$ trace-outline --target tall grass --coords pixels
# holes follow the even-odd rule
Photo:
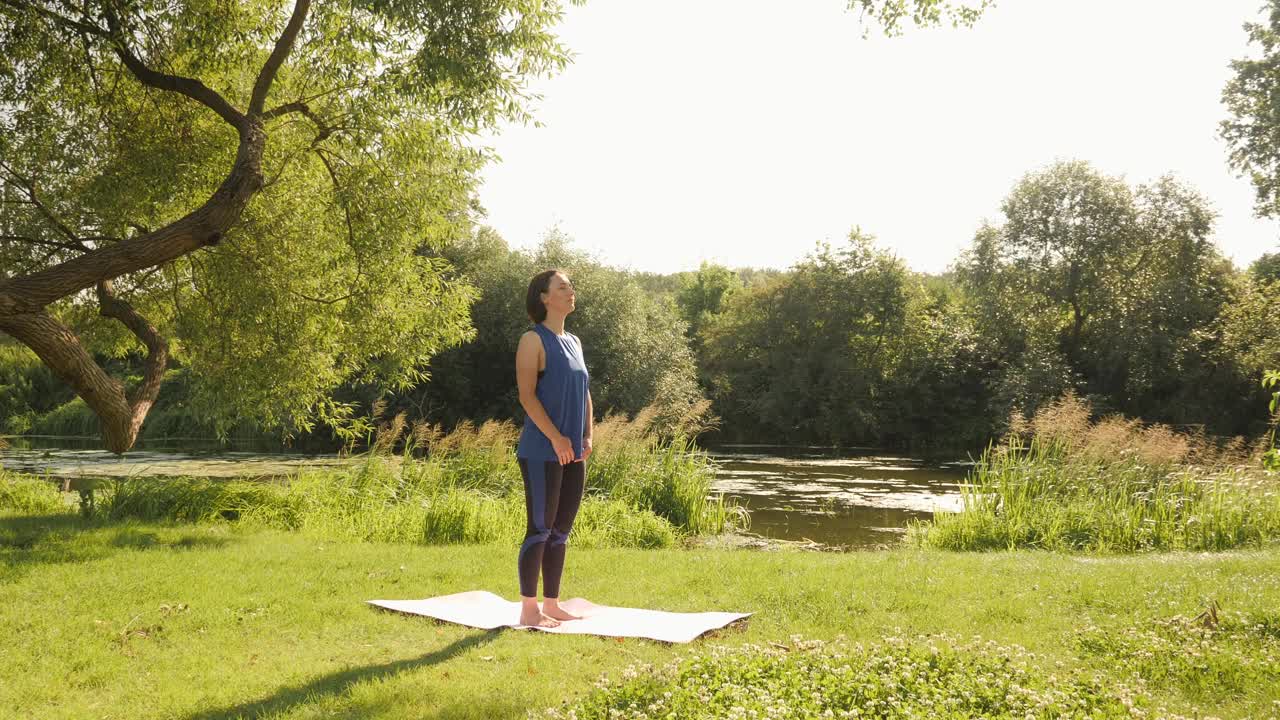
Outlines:
[[[631,420],[618,416],[610,416],[594,427],[595,448],[588,465],[587,492],[617,499],[648,509],[691,534],[718,534],[728,530],[745,528],[750,521],[745,508],[725,503],[723,495],[713,495],[710,488],[715,478],[715,467],[705,452],[700,449],[682,432],[665,429],[660,436],[654,427],[655,409],[647,408]],[[687,422],[699,423],[696,416],[686,417]]]
[[[271,488],[275,494],[269,502],[257,502],[240,514],[241,520],[282,529],[296,530],[327,537],[375,541],[426,544],[518,543],[525,531],[524,491],[503,493],[460,486],[422,461],[403,462],[400,458],[370,457],[349,472],[305,471],[289,479],[289,483]],[[573,544],[583,547],[669,547],[676,538],[675,528],[655,515],[606,498],[589,499],[582,505],[573,530]]]
[[[963,509],[957,514],[937,514],[931,522],[913,525],[909,534],[916,543],[938,548],[958,550],[1029,548],[1108,553],[1154,550],[1219,550],[1248,545],[1259,546],[1280,536],[1280,484],[1259,471],[1251,450],[1240,440],[1218,444],[1198,435],[1176,432],[1167,427],[1118,418],[1090,421],[1090,406],[1071,395],[1039,412],[1030,422],[1015,422],[1009,436],[985,452],[963,486]]]
[[[21,475],[0,469],[0,509],[13,510],[24,514],[43,515],[69,511],[69,507],[63,499],[62,494],[53,483],[33,477]]]
[[[248,479],[221,481],[196,478],[133,478],[106,482],[99,491],[92,513],[105,520],[240,521],[346,539],[435,544],[516,541],[525,533],[526,517],[523,484],[514,452],[518,429],[508,423],[462,424],[447,434],[431,424],[408,427],[401,415],[380,427],[368,452],[346,468],[306,469],[275,482]],[[578,546],[667,547],[683,536],[721,533],[747,526],[746,510],[725,503],[723,496],[710,496],[715,469],[707,455],[681,436],[659,438],[651,426],[651,410],[631,419],[610,416],[596,428],[596,449],[588,463],[586,496],[575,521],[572,541]]]

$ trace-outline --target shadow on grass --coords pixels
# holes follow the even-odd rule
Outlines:
[[[194,528],[186,532],[182,527],[164,528],[141,528],[129,522],[118,523],[89,520],[72,513],[45,515],[18,515],[0,516],[0,577],[9,582],[41,565],[85,562],[105,558],[122,550],[181,550],[223,547],[231,538],[209,536]]]
[[[403,672],[436,665],[493,641],[503,631],[499,628],[462,638],[441,649],[416,658],[346,670],[321,677],[304,684],[282,688],[269,698],[224,708],[205,711],[188,716],[188,720],[229,720],[239,718],[254,718],[282,714],[300,705],[316,702],[327,696],[337,697],[347,693],[351,687],[364,681],[386,679]],[[491,717],[515,709],[507,702],[500,701],[488,711],[480,707],[485,701],[477,698],[474,703],[469,703],[466,712],[479,712],[479,717]],[[461,717],[459,708],[444,710],[438,717]]]

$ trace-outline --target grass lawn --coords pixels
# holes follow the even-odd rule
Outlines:
[[[791,551],[576,549],[570,544],[563,597],[583,596],[597,603],[682,611],[754,611],[751,620],[685,646],[527,631],[480,631],[377,610],[362,601],[375,598],[419,598],[482,588],[516,600],[515,546],[424,546],[326,541],[312,536],[226,524],[85,523],[73,515],[0,513],[0,715],[27,718],[514,718],[584,696],[604,672],[615,678],[631,663],[659,663],[714,645],[788,643],[792,635],[873,643],[884,637],[947,633],[1025,647],[1046,667],[1081,667],[1115,675],[1144,671],[1150,695],[1178,713],[1228,718],[1280,716],[1280,549],[1104,557],[1034,552],[969,553],[917,550],[838,554]],[[1182,649],[1159,647],[1120,657],[1107,653],[1169,618],[1196,616],[1213,599],[1224,617],[1244,618],[1254,634],[1244,645],[1199,646],[1205,661],[1161,672]]]

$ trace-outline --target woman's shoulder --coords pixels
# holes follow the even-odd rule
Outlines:
[[[523,333],[520,338],[518,347],[541,347],[542,343],[541,335],[534,329],[530,329]]]

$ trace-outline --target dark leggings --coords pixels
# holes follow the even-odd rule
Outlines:
[[[562,466],[555,460],[543,462],[518,458],[524,482],[527,524],[526,535],[518,555],[518,570],[521,596],[536,597],[539,570],[542,570],[544,598],[558,598],[560,581],[564,565],[567,539],[582,499],[584,484],[584,461],[578,461]]]

